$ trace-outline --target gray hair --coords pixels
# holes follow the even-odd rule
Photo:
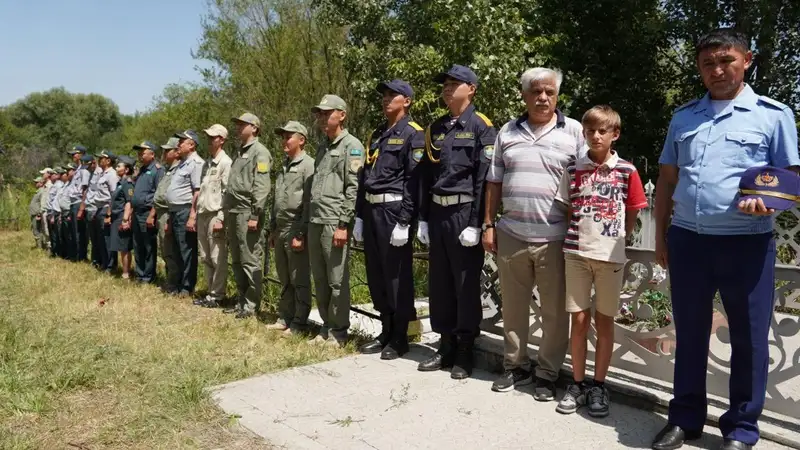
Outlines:
[[[560,92],[560,88],[563,80],[563,73],[556,69],[554,69],[539,67],[526,70],[522,75],[520,79],[521,89],[525,91],[529,90],[533,82],[554,78],[557,91]]]

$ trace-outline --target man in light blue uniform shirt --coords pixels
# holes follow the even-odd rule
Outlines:
[[[750,449],[759,439],[758,419],[764,406],[769,362],[768,340],[774,306],[775,242],[773,236],[773,211],[766,208],[761,199],[741,201],[737,193],[742,174],[751,167],[772,166],[798,171],[800,161],[794,113],[784,104],[757,94],[744,81],[744,76],[752,61],[748,38],[728,28],[710,32],[699,40],[696,49],[697,64],[708,94],[681,107],[673,115],[660,160],[656,207],[657,234],[656,255],[658,263],[669,269],[672,306],[677,339],[674,376],[674,397],[670,403],[668,424],[655,439],[653,448],[659,450],[679,448],[686,440],[699,438],[706,420],[707,407],[706,374],[714,295],[719,290],[728,319],[732,352],[731,361],[730,409],[719,420],[724,441],[721,450]]]
[[[199,141],[196,132],[192,130],[187,130],[173,135],[179,139],[178,150],[181,160],[170,180],[170,185],[167,191],[166,198],[170,214],[169,227],[174,239],[173,249],[177,255],[178,269],[179,290],[180,295],[189,296],[193,295],[197,278],[197,267],[198,263],[195,200],[200,190],[202,168],[205,162],[196,152]]]
[[[87,238],[85,214],[85,210],[82,206],[91,176],[91,174],[88,169],[88,163],[83,158],[86,152],[86,148],[79,145],[74,147],[68,152],[77,162],[77,167],[67,188],[66,193],[70,204],[68,216],[70,223],[69,229],[71,242],[68,255],[68,259],[75,261],[84,261],[87,257],[87,249],[88,245]]]

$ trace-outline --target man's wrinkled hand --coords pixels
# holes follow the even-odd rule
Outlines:
[[[248,220],[247,225],[248,227],[248,231],[253,232],[257,231],[258,227],[258,221],[256,220]]]

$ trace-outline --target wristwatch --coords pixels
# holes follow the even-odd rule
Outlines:
[[[495,224],[493,223],[483,223],[481,229],[483,230],[481,231],[486,231],[486,230],[491,228],[495,228]]]

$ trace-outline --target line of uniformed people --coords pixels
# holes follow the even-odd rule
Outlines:
[[[301,123],[291,121],[273,131],[281,137],[285,157],[276,173],[274,201],[267,221],[272,157],[260,141],[261,121],[250,112],[234,119],[240,144],[231,159],[222,149],[229,132],[219,123],[204,131],[209,138],[209,159],[197,156],[198,135],[190,129],[177,134],[163,147],[163,166],[155,161],[155,146],[146,141],[136,145],[141,165],[134,176],[134,161],[127,157],[116,158],[106,151],[89,158],[79,145],[70,152],[82,165],[56,169],[51,176],[46,217],[50,227],[52,252],[77,259],[86,254],[82,228],[93,243],[92,260],[102,270],[112,270],[121,252],[123,276],[130,277],[130,252],[136,256],[135,277],[141,282],[154,282],[157,242],[166,265],[166,290],[193,296],[199,255],[205,267],[209,295],[194,300],[195,305],[220,307],[225,294],[228,254],[237,287],[237,306],[224,310],[244,319],[259,309],[266,244],[275,248],[275,265],[282,285],[276,322],[268,326],[288,334],[305,332],[311,307],[310,281],[313,276],[322,329],[313,341],[344,346],[350,322],[349,237],[364,244],[370,295],[383,323],[380,335],[360,348],[363,353],[381,353],[382,359],[396,359],[408,351],[408,324],[416,318],[412,273],[412,234],[429,247],[429,290],[432,327],[442,338],[438,353],[418,366],[422,371],[450,368],[453,379],[468,377],[472,370],[472,350],[481,319],[480,274],[485,252],[479,244],[484,180],[493,151],[495,130],[490,120],[475,110],[472,101],[479,83],[476,74],[467,67],[456,65],[436,77],[449,112],[425,130],[408,115],[414,93],[407,81],[395,80],[378,84],[385,120],[368,138],[366,147],[346,130],[347,104],[339,96],[327,95],[313,109],[319,129],[325,136],[313,158],[304,151],[309,132]]]

